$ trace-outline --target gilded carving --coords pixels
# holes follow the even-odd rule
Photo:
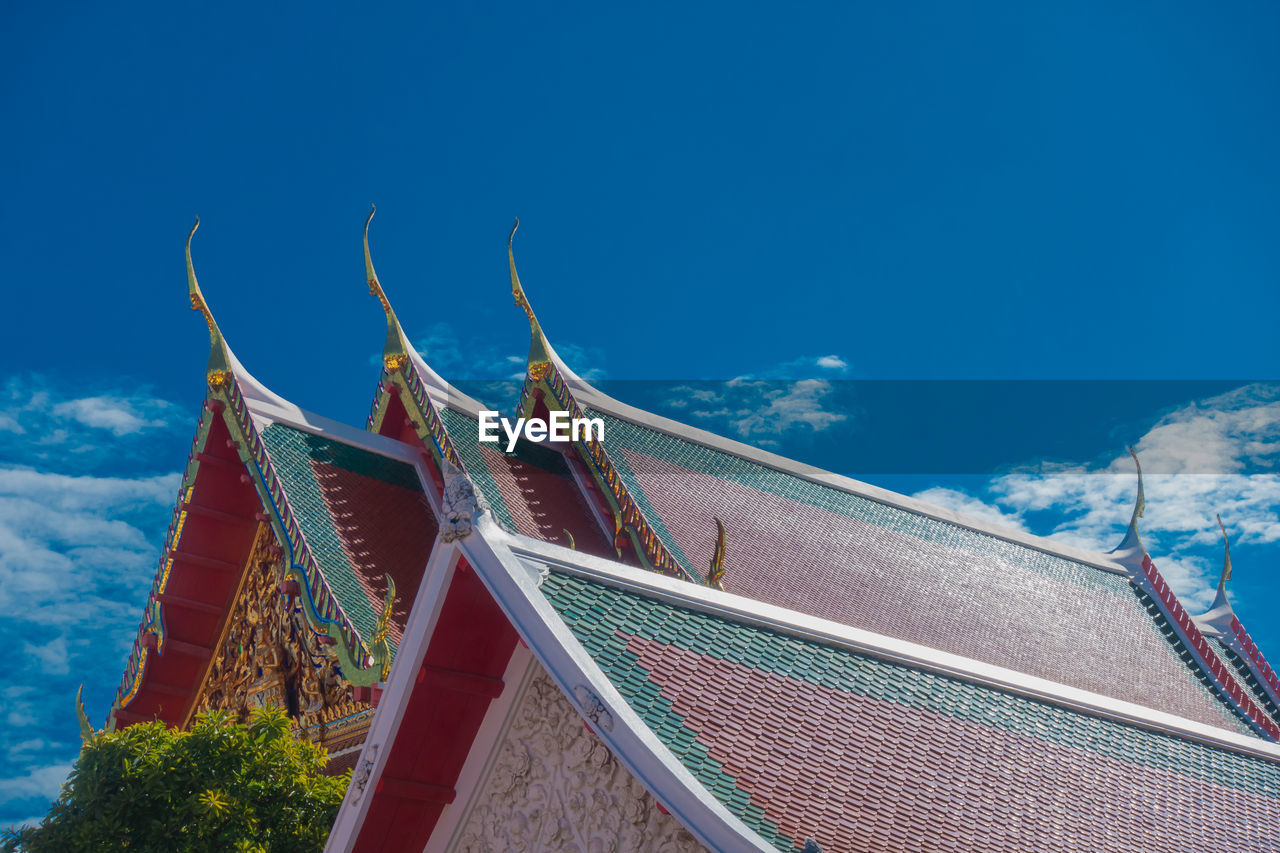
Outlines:
[[[452,848],[460,853],[489,853],[493,851],[661,851],[668,853],[705,850],[675,818],[663,813],[647,790],[616,760],[605,744],[584,725],[583,720],[545,672],[538,672],[529,685],[488,776],[481,781],[473,799],[473,807]]]
[[[259,528],[240,589],[231,610],[224,635],[215,652],[195,706],[196,711],[223,710],[243,720],[253,708],[276,705],[286,708],[299,731],[333,751],[361,742],[372,712],[367,705],[353,701],[351,687],[342,677],[333,654],[306,625],[292,598],[280,592],[285,570],[283,559],[268,525]]]

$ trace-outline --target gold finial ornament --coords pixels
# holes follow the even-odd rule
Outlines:
[[[1218,514],[1217,519],[1224,541],[1224,567],[1217,587],[1220,593],[1224,592],[1226,582],[1230,579],[1233,569],[1231,560],[1228,536],[1220,516]]]
[[[192,239],[200,224],[198,215],[186,239],[185,253],[189,296],[192,309],[201,312],[207,324],[210,337],[211,348],[208,371],[210,377],[219,374],[230,374],[230,361],[225,342],[200,288],[194,269],[191,251]]]
[[[518,275],[513,252],[513,238],[519,226],[519,219],[516,218],[508,238],[508,250],[510,277],[513,297],[517,306],[523,308],[530,324],[532,340],[527,363],[529,373],[536,381],[545,376],[550,362],[549,345],[524,291]]]
[[[387,584],[384,606],[381,613],[370,645],[375,661],[380,664],[380,681],[385,682],[388,678],[391,665],[391,658],[389,640],[391,617],[396,595],[396,587],[393,579],[388,573],[385,577]]]
[[[376,212],[376,205],[371,205],[371,209],[364,225],[363,234],[363,244],[366,278],[370,293],[378,299],[384,310],[387,321],[387,335],[384,347],[384,364],[389,372],[393,372],[404,366],[407,361],[408,347],[401,327],[376,273],[371,257],[368,235],[370,224]]]
[[[725,574],[724,564],[726,543],[726,532],[723,524],[719,518],[714,518],[717,528],[717,535],[712,556],[710,562],[710,569],[706,581],[707,586],[722,590],[724,589],[722,581]]]

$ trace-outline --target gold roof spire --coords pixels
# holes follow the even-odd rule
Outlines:
[[[208,369],[208,373],[211,379],[217,374],[223,374],[231,369],[231,361],[225,341],[210,310],[199,286],[192,261],[191,246],[192,239],[200,223],[198,215],[187,237],[185,251],[189,296],[192,309],[201,312],[207,324],[210,336],[211,348]]]
[[[364,226],[363,241],[364,255],[367,283],[371,294],[378,298],[385,312],[387,321],[387,335],[384,347],[384,363],[390,371],[401,367],[407,358],[408,348],[402,329],[376,274],[371,257],[368,235],[370,223],[376,212],[376,205],[372,205]]]
[[[1224,567],[1217,588],[1220,596],[1225,593],[1225,584],[1230,579],[1232,572],[1232,565],[1229,544],[1229,540],[1220,516],[1218,514],[1217,519],[1224,541]]]
[[[519,221],[517,217],[508,238],[508,254],[512,292],[516,305],[524,309],[531,327],[531,345],[527,362],[528,371],[538,379],[540,373],[544,372],[551,359],[550,354],[550,347],[524,291],[517,272],[512,246],[514,235],[519,226]]]

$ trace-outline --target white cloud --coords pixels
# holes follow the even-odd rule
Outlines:
[[[1135,445],[1145,473],[1146,510],[1140,525],[1144,543],[1173,589],[1192,610],[1208,607],[1221,567],[1220,536],[1215,517],[1220,512],[1234,544],[1280,542],[1280,474],[1272,473],[1280,448],[1280,388],[1255,385],[1181,407],[1159,419]],[[1061,541],[1095,551],[1107,552],[1119,543],[1133,508],[1137,480],[1129,454],[1120,452],[1094,466],[1047,467],[1042,471],[1015,471],[992,478],[976,495],[948,489],[930,489],[915,496],[925,501],[1020,530],[1035,529],[1045,517],[1053,519],[1051,530],[1036,530]]]
[[[963,492],[948,488],[934,487],[918,493],[913,497],[935,506],[945,508],[964,515],[1021,532],[1026,532],[1026,527],[1021,517]]]
[[[117,436],[139,433],[145,429],[168,426],[166,421],[145,416],[140,410],[147,404],[137,405],[132,401],[100,396],[67,401],[53,406],[52,413],[57,417],[69,419],[90,427],[104,429]]]
[[[684,385],[671,389],[672,396],[663,404],[679,412],[681,417],[704,421],[711,429],[723,424],[723,430],[760,444],[775,446],[779,444],[777,437],[799,428],[819,432],[848,419],[848,414],[827,409],[825,403],[833,388],[830,382],[820,379],[785,381],[739,377],[726,382],[697,386]]]
[[[29,376],[0,380],[0,455],[26,464],[0,464],[0,645],[10,650],[0,740],[0,826],[35,813],[43,813],[75,757],[79,741],[74,710],[75,689],[84,682],[86,709],[94,723],[101,725],[136,631],[180,480],[179,473],[129,477],[106,475],[109,468],[127,458],[130,469],[170,470],[186,456],[186,441],[197,417],[175,417],[176,405],[136,392],[119,394],[100,387],[84,394]]]
[[[752,386],[760,389],[763,402],[757,409],[731,421],[739,434],[745,437],[759,434],[778,435],[802,424],[816,431],[825,430],[833,424],[846,420],[846,415],[825,410],[821,400],[831,392],[831,385],[824,380],[806,379],[794,382],[780,388],[774,383],[750,382],[739,383],[738,387]]]
[[[59,763],[32,769],[18,777],[0,778],[0,798],[23,799],[38,797],[53,799],[58,793],[71,768],[71,763]]]
[[[66,675],[69,671],[67,640],[65,636],[59,636],[44,644],[23,643],[23,653],[41,662],[43,671],[48,675]]]
[[[25,433],[25,429],[21,425],[14,417],[8,414],[0,412],[0,431],[11,432],[20,435]]]
[[[80,464],[92,464],[119,450],[109,439],[143,440],[174,428],[177,422],[187,423],[175,415],[179,407],[167,401],[136,391],[117,390],[70,398],[53,388],[40,376],[11,377],[0,391],[0,449],[19,450],[26,461],[37,462],[75,457]]]
[[[816,361],[816,365],[825,370],[832,370],[843,371],[847,369],[848,365],[846,361],[836,354],[819,357]]]

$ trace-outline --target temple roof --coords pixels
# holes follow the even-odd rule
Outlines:
[[[922,849],[1024,850],[1032,837],[1056,849],[1271,851],[1280,838],[1280,747],[1221,724],[1214,725],[969,658],[505,533],[486,516],[471,536],[458,542],[460,553],[526,645],[611,751],[703,844],[712,849],[796,850],[812,837],[825,850],[862,851],[890,849],[903,838],[914,838]],[[420,701],[409,676],[392,676],[387,706]],[[437,630],[422,636],[424,656],[449,638]],[[341,817],[338,849],[352,844]],[[401,755],[395,735],[386,735],[386,747]]]
[[[457,391],[410,346],[372,265],[365,221],[365,274],[388,319],[382,369],[366,432],[303,411],[253,379],[230,351],[196,282],[188,241],[189,294],[210,328],[208,394],[165,550],[114,713],[125,722],[157,716],[179,725],[201,681],[200,651],[214,647],[240,570],[265,529],[273,531],[309,627],[334,641],[345,675],[372,683],[380,624],[389,577],[401,595],[391,611],[386,663],[398,652],[385,700],[398,711],[376,714],[362,768],[381,777],[371,803],[351,791],[339,823],[348,848],[420,847],[449,802],[518,641],[523,641],[622,763],[703,843],[714,849],[798,849],[811,837],[827,850],[881,850],[893,839],[912,836],[926,848],[1024,849],[1030,835],[1076,849],[1185,849],[1274,850],[1280,820],[1280,682],[1234,615],[1225,594],[1229,557],[1213,610],[1195,620],[1182,607],[1141,543],[1142,483],[1124,544],[1106,556],[990,525],[632,408],[601,393],[569,368],[550,345],[520,283],[508,240],[513,296],[529,318],[532,339],[521,413],[560,408],[605,422],[604,437],[560,446],[520,442],[510,454],[476,439],[481,403]]]
[[[158,717],[179,725],[186,720],[257,535],[253,531],[265,521],[282,547],[287,575],[299,581],[299,604],[311,629],[333,641],[350,679],[371,663],[370,641],[376,636],[389,577],[400,591],[390,614],[388,655],[393,652],[413,602],[439,524],[424,486],[432,480],[421,468],[422,454],[403,443],[350,427],[300,409],[256,380],[237,359],[218,328],[196,278],[190,252],[194,226],[186,248],[189,292],[193,308],[201,312],[209,328],[211,353],[207,373],[208,393],[146,609],[111,714],[116,721],[131,722]]]
[[[1051,838],[1071,849],[1263,850],[1275,843],[1280,822],[1280,768],[1273,753],[1265,758],[1102,717],[979,683],[763,625],[727,602],[713,614],[655,591],[622,587],[590,573],[552,568],[539,590],[628,705],[684,766],[735,815],[778,849],[795,849],[811,836],[826,850],[882,850],[909,836],[926,849],[1025,850],[1028,838]]]

